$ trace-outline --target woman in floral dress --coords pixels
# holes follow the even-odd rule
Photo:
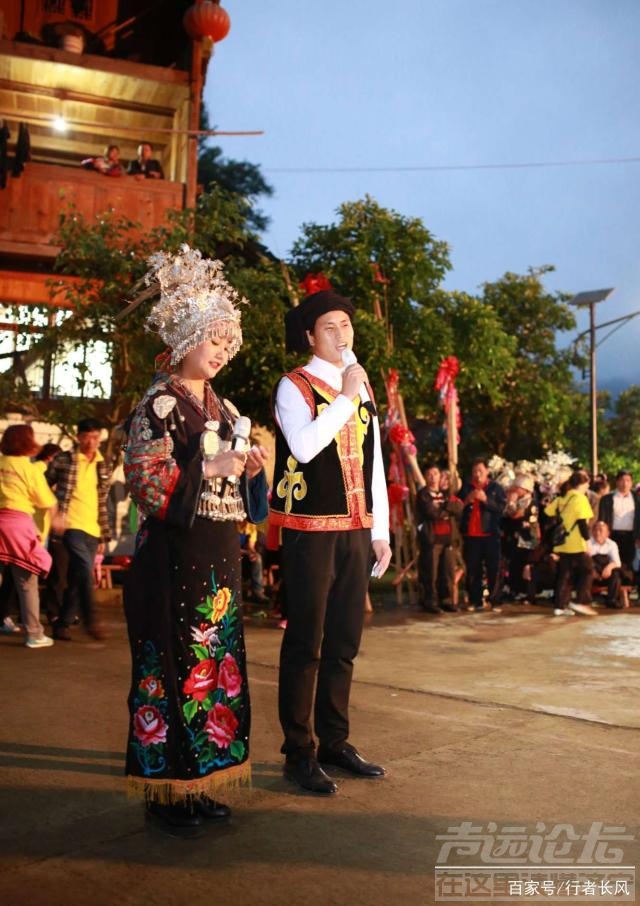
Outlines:
[[[215,394],[209,383],[237,351],[242,341],[237,293],[224,280],[221,263],[203,259],[198,251],[184,246],[178,256],[154,255],[147,282],[160,288],[160,300],[154,305],[147,323],[170,346],[167,374],[160,374],[130,418],[124,464],[128,488],[144,520],[137,539],[135,556],[126,582],[124,599],[132,656],[132,681],[129,699],[130,721],[126,768],[129,790],[145,798],[149,815],[168,831],[193,836],[207,819],[227,818],[230,810],[216,800],[220,791],[250,780],[249,744],[250,712],[240,605],[241,574],[238,536],[235,523],[247,518],[258,522],[266,516],[265,448],[255,446],[244,452],[231,439],[239,415],[232,405]]]

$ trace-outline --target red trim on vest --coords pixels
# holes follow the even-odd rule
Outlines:
[[[348,509],[349,513],[345,515],[319,515],[287,514],[270,509],[270,521],[277,526],[307,531],[320,531],[370,529],[373,525],[373,515],[367,512],[363,469],[360,463],[358,450],[356,420],[358,405],[354,400],[355,408],[353,413],[339,432],[339,457]],[[312,386],[320,395],[324,394],[334,401],[340,393],[324,381],[301,367],[286,375],[300,391],[311,410],[312,415],[316,417],[316,403],[313,395]]]

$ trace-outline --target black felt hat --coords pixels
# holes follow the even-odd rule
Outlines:
[[[310,347],[306,332],[312,330],[318,318],[331,311],[344,311],[352,319],[355,313],[355,308],[351,300],[336,293],[332,290],[322,290],[309,295],[296,307],[289,310],[285,316],[285,342],[287,352],[305,353]]]

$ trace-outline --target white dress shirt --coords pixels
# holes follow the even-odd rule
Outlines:
[[[613,495],[613,521],[612,530],[619,531],[633,531],[634,526],[635,506],[635,499],[632,493],[624,495],[616,490]]]
[[[356,408],[352,400],[340,393],[315,419],[302,394],[292,381],[286,377],[281,380],[276,393],[275,414],[290,451],[298,462],[307,463],[328,446],[354,413]],[[377,418],[372,418],[374,434],[374,451],[372,484],[373,514],[372,540],[389,540],[389,510],[386,481],[381,447],[380,430]],[[314,355],[305,368],[312,375],[319,378],[335,390],[340,391],[342,387],[342,374],[344,367],[339,368]],[[364,401],[371,399],[363,385],[359,393]]]
[[[621,568],[621,561],[619,553],[619,549],[617,543],[608,537],[602,544],[598,544],[593,537],[590,537],[587,543],[587,553],[592,557],[598,554],[603,554],[609,557],[609,562],[613,562],[617,568]]]

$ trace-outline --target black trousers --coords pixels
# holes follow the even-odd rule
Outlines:
[[[364,619],[364,606],[369,577],[371,534],[369,529],[346,531],[312,532],[282,529],[282,567],[287,593],[287,625],[281,647],[279,686],[279,716],[284,735],[283,753],[290,757],[313,754],[315,747],[310,718],[313,710],[316,735],[322,748],[339,748],[349,737],[348,709],[354,659],[359,649]],[[317,682],[314,707],[314,686]]]
[[[575,587],[577,602],[583,604],[591,603],[591,590],[593,574],[593,568],[591,557],[586,553],[558,553],[555,595],[554,603],[557,608],[566,609],[570,600],[572,583]]]
[[[636,549],[633,531],[623,531],[611,530],[611,539],[618,545],[620,557],[623,567],[626,567],[630,574],[633,575],[633,565]]]
[[[495,604],[500,600],[501,586],[500,565],[501,557],[501,544],[500,537],[496,535],[489,535],[484,537],[464,536],[464,557],[467,574],[467,588],[470,604],[477,608],[483,605],[483,565],[486,570],[490,604]]]

